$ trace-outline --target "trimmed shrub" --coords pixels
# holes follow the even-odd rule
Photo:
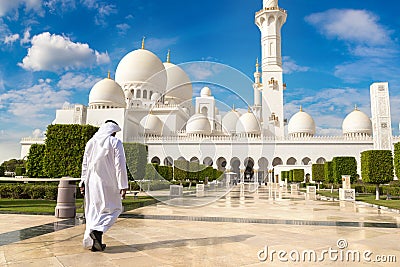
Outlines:
[[[295,181],[293,179],[293,170],[290,170],[289,173],[288,177],[289,177],[288,181],[291,182]]]
[[[189,180],[197,180],[200,178],[198,178],[200,170],[200,164],[197,162],[189,162],[188,165],[188,169],[187,176]]]
[[[5,168],[2,166],[0,166],[0,177],[3,177],[5,173]]]
[[[324,166],[326,165],[322,164],[312,164],[312,180],[316,182],[323,182],[325,179]]]
[[[173,167],[171,166],[158,166],[158,172],[161,177],[168,181],[171,181],[173,178]]]
[[[342,175],[350,175],[351,183],[355,182],[357,178],[357,163],[355,158],[353,157],[334,157],[332,161],[332,166],[333,172],[334,182],[339,184],[342,180]]]
[[[27,158],[26,167],[27,165],[27,173],[28,177],[35,178],[45,177],[44,166],[45,149],[45,145],[43,144],[32,144],[29,151]]]
[[[219,180],[224,178],[223,173],[224,175],[224,172],[217,169],[214,169],[214,175],[213,180]]]
[[[334,183],[333,168],[333,163],[330,161],[328,161],[324,163],[324,171],[325,183]]]
[[[157,176],[156,176],[158,165],[159,164],[148,163],[145,168],[145,175],[144,179],[147,180],[155,180]]]
[[[396,177],[400,177],[400,142],[394,144],[394,165],[395,173]]]
[[[293,171],[293,182],[303,182],[304,180],[305,175],[304,170],[305,169],[295,169],[291,170]]]
[[[284,181],[286,180],[284,179],[288,179],[289,182],[289,171],[281,171],[281,180]]]
[[[0,198],[23,199],[39,199],[56,200],[58,192],[58,184],[0,184]]]
[[[393,180],[394,176],[393,175],[393,161],[392,152],[389,150],[370,150],[361,152],[361,173],[363,182],[371,184],[382,184],[387,183]]]
[[[199,173],[199,181],[205,181],[206,179],[206,177],[208,177],[208,181],[211,181],[213,179],[214,175],[214,171],[213,167],[200,164],[202,165],[199,166],[201,170]]]
[[[26,173],[26,169],[23,167],[17,166],[19,167],[16,167],[15,171],[15,175],[18,176],[22,176]]]
[[[187,179],[188,165],[188,161],[184,160],[175,160],[174,163],[174,179],[177,180],[183,180]]]
[[[69,125],[50,125],[47,127],[45,144],[45,154],[43,164],[46,176],[51,177],[61,177],[66,176],[77,177],[81,177],[81,168],[82,160],[86,144],[89,140],[96,132],[99,128],[88,125],[80,125],[73,124]]]
[[[140,180],[144,178],[145,177],[147,160],[148,154],[147,146],[143,144],[137,143],[124,143],[123,145],[126,158],[128,173],[129,171],[128,178],[131,180]]]

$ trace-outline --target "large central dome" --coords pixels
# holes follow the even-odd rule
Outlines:
[[[120,84],[123,89],[126,89],[124,85],[129,84],[142,83],[146,83],[150,84],[154,87],[156,92],[164,93],[166,88],[167,82],[167,76],[164,65],[161,61],[156,55],[149,51],[144,49],[139,49],[129,53],[122,58],[117,67],[115,77],[116,82]]]

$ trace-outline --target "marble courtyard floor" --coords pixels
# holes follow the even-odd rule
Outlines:
[[[229,193],[217,199],[211,193],[202,198],[190,197],[186,200],[172,199],[167,205],[162,203],[130,211],[121,215],[117,222],[103,237],[107,247],[105,251],[94,253],[81,247],[84,226],[74,219],[57,219],[52,216],[43,216],[0,214],[0,266],[142,266],[398,266],[400,259],[400,214],[348,202],[305,200],[303,195],[293,195],[284,192],[279,195],[265,187],[250,191],[245,187],[236,186]],[[175,206],[181,201],[191,204],[186,207]]]

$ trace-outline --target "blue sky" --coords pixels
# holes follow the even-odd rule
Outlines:
[[[219,63],[211,67],[205,63],[187,71],[193,80],[214,80],[220,75],[222,66],[253,79],[255,59],[260,56],[260,33],[254,22],[254,13],[262,8],[262,0],[220,0],[216,1],[144,0],[97,1],[93,0],[5,0],[0,2],[0,161],[19,156],[20,150],[19,141],[21,137],[40,135],[54,119],[56,109],[61,108],[64,103],[78,103],[87,104],[89,92],[94,83],[106,76],[109,69],[112,76],[120,59],[127,53],[140,47],[142,37],[146,35],[146,47],[164,60],[168,49],[172,50],[172,62],[176,64],[197,61],[209,61]],[[398,1],[352,0],[323,1],[319,0],[280,0],[278,5],[288,11],[288,19],[282,30],[282,53],[284,61],[284,79],[288,86],[285,92],[285,114],[288,119],[302,106],[316,121],[318,135],[340,134],[342,120],[356,105],[370,116],[369,85],[376,81],[389,81],[394,135],[399,135],[398,125],[400,114],[400,79],[399,40],[400,18],[397,13],[400,9]],[[239,82],[235,90],[252,104],[252,91],[250,79],[247,84]],[[217,88],[212,88],[217,99],[224,99],[223,93]],[[232,98],[232,104],[246,109],[243,103]],[[228,86],[233,86],[226,77]]]

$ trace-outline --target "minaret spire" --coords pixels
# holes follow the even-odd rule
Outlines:
[[[142,41],[141,49],[145,49],[145,38],[147,37],[143,36]]]
[[[170,63],[170,49],[168,49],[167,58],[167,63]]]

